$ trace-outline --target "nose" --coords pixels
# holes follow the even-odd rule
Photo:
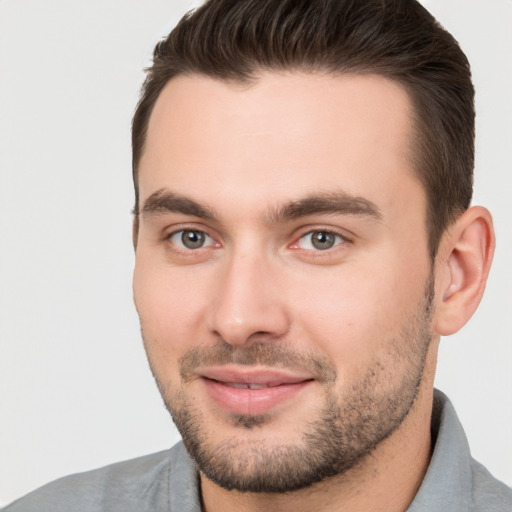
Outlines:
[[[224,262],[222,270],[218,275],[217,281],[219,285],[209,310],[209,325],[211,332],[220,337],[226,342],[232,345],[242,345],[254,342],[270,341],[280,339],[288,332],[290,324],[290,316],[286,307],[282,280],[277,267],[260,255],[241,255],[233,254],[231,258]]]

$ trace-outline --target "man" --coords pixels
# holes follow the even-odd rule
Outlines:
[[[54,482],[8,507],[7,511],[35,510],[310,511],[512,510],[512,491],[496,480],[470,456],[465,437],[451,404],[433,385],[439,339],[460,329],[473,314],[482,296],[494,249],[493,221],[485,208],[471,207],[474,125],[473,92],[467,60],[455,41],[417,2],[393,0],[346,1],[342,0],[212,0],[182,20],[165,41],[158,43],[133,123],[135,299],[149,361],[161,394],[184,440],[171,450]]]

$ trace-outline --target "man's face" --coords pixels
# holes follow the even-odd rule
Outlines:
[[[205,476],[224,487],[251,491],[281,492],[299,488],[352,467],[400,426],[414,406],[431,337],[430,324],[432,281],[425,226],[426,198],[410,164],[411,111],[408,96],[397,84],[381,77],[266,73],[249,87],[196,76],[180,77],[171,81],[161,93],[150,120],[145,151],[140,164],[140,219],[134,279],[134,295],[150,364],[164,399],[190,451]]]

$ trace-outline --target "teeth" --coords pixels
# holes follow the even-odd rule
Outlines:
[[[269,387],[268,385],[248,384],[249,389],[261,389]]]
[[[252,389],[250,390],[262,389],[270,387],[269,385],[265,384],[261,384],[241,383],[224,383],[229,387],[231,387],[237,389]]]

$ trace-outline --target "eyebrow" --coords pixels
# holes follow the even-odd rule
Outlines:
[[[292,200],[281,207],[271,209],[268,215],[269,224],[276,224],[313,215],[326,214],[337,214],[365,216],[378,220],[382,219],[381,210],[372,202],[364,198],[342,191],[313,194],[298,200]],[[145,200],[141,213],[148,215],[155,215],[169,213],[179,213],[192,216],[211,221],[217,218],[213,210],[207,206],[184,196],[164,189],[160,189]]]
[[[366,216],[378,220],[382,220],[382,212],[374,203],[364,198],[352,195],[343,191],[337,191],[310,195],[302,199],[295,201],[291,201],[283,206],[272,211],[270,215],[270,219],[272,223],[277,223],[309,216],[321,214],[338,214],[362,216]]]
[[[179,213],[196,217],[207,220],[214,220],[216,217],[212,210],[196,201],[164,189],[161,189],[151,195],[145,200],[141,213],[148,215],[155,215],[169,213]]]

